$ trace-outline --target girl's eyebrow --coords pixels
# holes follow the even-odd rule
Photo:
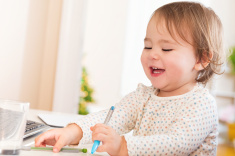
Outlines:
[[[157,42],[159,43],[163,43],[176,44],[176,42],[172,40],[161,39]],[[151,39],[149,38],[144,38],[144,41],[151,41]]]
[[[176,42],[171,40],[168,40],[162,39],[157,42],[161,43],[165,43],[176,44]]]

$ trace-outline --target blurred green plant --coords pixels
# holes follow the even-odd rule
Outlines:
[[[87,104],[90,103],[94,103],[95,101],[92,96],[94,91],[92,87],[89,84],[87,71],[85,67],[83,67],[82,70],[81,87],[80,96],[79,105],[79,109],[78,114],[85,115],[89,113],[87,109]]]
[[[234,74],[235,74],[235,47],[233,47],[229,50],[231,50],[231,54],[228,59],[229,63],[231,67],[231,73]]]

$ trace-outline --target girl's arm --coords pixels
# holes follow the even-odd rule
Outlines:
[[[115,105],[115,110],[110,120],[108,125],[112,127],[119,135],[124,134],[130,131],[134,128],[136,122],[137,114],[138,116],[137,110],[139,106],[137,100],[138,102],[138,96],[141,92],[143,87],[143,85],[139,85],[136,91],[133,92],[124,97],[120,102]],[[83,132],[83,137],[80,141],[80,144],[92,143],[92,139],[91,136],[92,130],[91,132],[90,128],[98,123],[103,123],[107,115],[108,111],[108,109],[106,110],[95,113],[93,113],[83,117],[80,121],[74,122],[75,123],[80,126]]]

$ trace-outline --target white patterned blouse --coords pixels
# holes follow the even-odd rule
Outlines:
[[[120,102],[115,105],[115,110],[109,124],[113,128],[121,135],[124,135],[127,143],[128,153],[130,155],[180,155],[178,156],[189,155],[197,156],[200,155],[216,155],[218,131],[218,119],[216,103],[214,98],[209,93],[207,89],[197,84],[191,91],[182,95],[169,97],[157,97],[157,88],[144,86],[143,84],[139,84],[136,90],[123,98]],[[107,114],[108,110],[103,111],[87,115],[82,120],[74,122],[82,128],[83,132],[83,137],[79,144],[92,143],[90,127],[95,125],[97,123],[103,123]],[[131,131],[133,129],[133,135],[125,134]]]

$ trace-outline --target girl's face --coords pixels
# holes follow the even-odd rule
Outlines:
[[[152,18],[149,23],[147,29],[146,36],[144,40],[144,44],[145,46],[142,53],[141,59],[142,65],[146,75],[151,82],[154,87],[159,89],[160,91],[157,96],[173,96],[183,94],[189,91],[194,87],[196,83],[195,79],[198,71],[195,69],[195,65],[198,64],[197,61],[194,47],[176,35],[175,41],[169,33],[165,25],[164,21],[160,21],[157,26],[156,24],[157,22],[155,18]],[[186,36],[189,41],[193,41],[192,40],[191,36]],[[187,33],[187,31],[184,32]]]

